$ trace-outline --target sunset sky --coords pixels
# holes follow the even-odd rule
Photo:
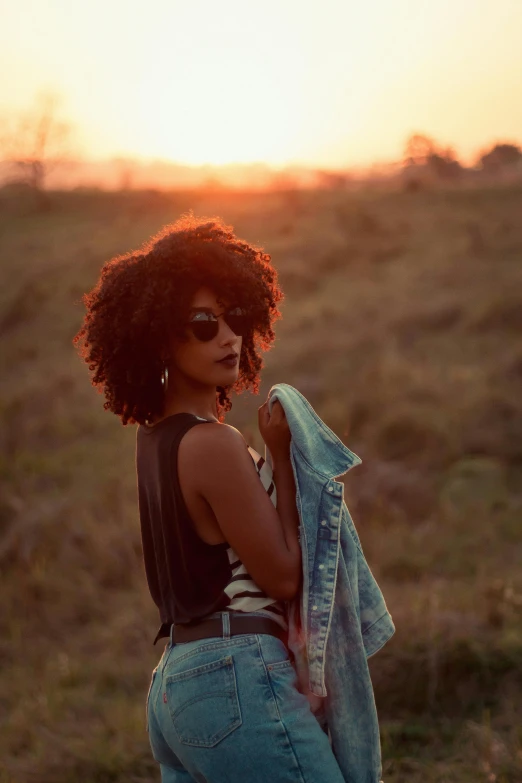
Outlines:
[[[2,117],[29,109],[39,91],[52,90],[61,96],[60,116],[74,125],[79,151],[87,158],[133,155],[146,159],[164,158],[191,164],[263,161],[273,165],[300,164],[330,167],[398,160],[408,134],[421,131],[454,148],[463,162],[471,162],[479,150],[500,139],[522,144],[522,0],[349,0],[219,0],[152,0],[137,2],[130,0],[4,0],[0,14],[0,110]]]

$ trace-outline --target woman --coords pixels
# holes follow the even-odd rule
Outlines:
[[[343,779],[326,735],[297,686],[297,677],[286,642],[286,602],[297,595],[302,577],[295,484],[290,458],[290,433],[281,404],[276,401],[270,416],[266,402],[258,410],[259,430],[273,458],[273,470],[223,417],[231,407],[229,391],[258,390],[262,350],[268,350],[276,337],[271,326],[280,313],[276,306],[283,298],[269,254],[241,240],[219,218],[197,219],[190,213],[167,226],[138,251],[114,258],[103,267],[97,286],[83,298],[88,312],[74,341],[93,373],[92,383],[105,393],[105,407],[120,417],[123,424],[138,423],[136,453],[139,507],[145,567],[150,593],[159,610],[161,626],[155,638],[169,637],[162,655],[153,672],[146,705],[147,725],[152,751],[165,782],[256,783],[292,781],[342,783]]]

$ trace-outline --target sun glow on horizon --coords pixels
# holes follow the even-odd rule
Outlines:
[[[261,74],[254,66],[246,67],[239,83],[237,75],[233,82],[242,94],[241,99],[233,97],[234,91],[223,86],[231,83],[231,74],[234,69],[236,54],[231,53],[228,60],[221,60],[215,79],[208,83],[209,62],[203,59],[191,73],[189,81],[177,85],[174,98],[165,101],[166,90],[165,79],[158,80],[157,74],[151,73],[143,77],[139,93],[140,113],[141,119],[136,129],[136,138],[132,140],[132,149],[136,154],[149,155],[152,149],[156,156],[192,165],[243,163],[260,160],[272,163],[282,163],[287,159],[298,130],[299,106],[284,95],[284,85],[279,85],[266,74]]]
[[[37,89],[52,88],[64,97],[65,114],[81,138],[86,158],[129,157],[169,161],[192,166],[264,163],[275,167],[295,164],[336,168],[400,159],[407,136],[416,131],[433,137],[441,144],[453,146],[461,159],[469,162],[482,146],[501,138],[522,142],[522,51],[519,32],[522,27],[522,3],[512,0],[459,0],[451,5],[420,0],[413,7],[410,0],[379,0],[379,4],[361,5],[349,0],[327,0],[305,7],[296,0],[267,0],[260,6],[229,0],[217,5],[204,0],[151,0],[146,7],[132,0],[91,0],[90,4],[21,0],[4,11],[0,38],[0,68],[10,76],[0,86],[0,109],[29,107]]]

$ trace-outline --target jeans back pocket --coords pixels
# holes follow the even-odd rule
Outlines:
[[[242,719],[238,696],[234,660],[230,654],[222,658],[188,670],[167,675],[165,679],[165,690],[170,714],[178,739],[183,744],[201,747],[213,747],[242,724]]]

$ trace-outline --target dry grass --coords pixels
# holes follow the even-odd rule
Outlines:
[[[0,379],[0,559],[3,588],[0,609],[0,783],[98,783],[160,780],[144,728],[146,687],[161,650],[150,645],[159,621],[145,586],[136,503],[133,430],[106,413],[70,343],[81,319],[80,295],[94,284],[101,264],[112,255],[131,249],[190,207],[199,215],[221,214],[245,239],[261,244],[271,253],[287,296],[274,350],[267,354],[260,397],[236,398],[229,420],[261,451],[256,409],[273,383],[285,381],[300,389],[330,426],[364,461],[346,476],[346,496],[368,560],[382,588],[398,633],[370,662],[382,732],[384,776],[387,783],[513,783],[522,779],[522,572],[522,264],[522,191],[513,189],[414,193],[320,192],[257,194],[54,193],[48,213],[34,213],[30,205],[0,197],[2,373]]]

